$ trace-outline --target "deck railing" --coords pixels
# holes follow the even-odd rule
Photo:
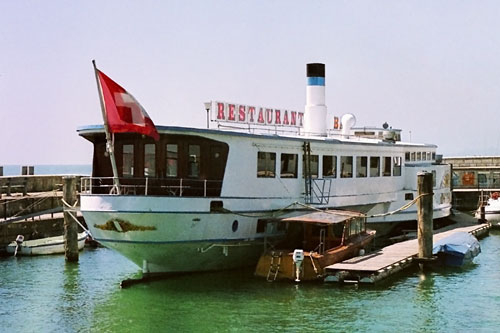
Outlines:
[[[209,180],[174,178],[119,178],[119,191],[120,195],[140,195],[190,197],[215,197],[220,196],[222,185],[222,181],[216,180]],[[113,177],[83,177],[81,180],[81,194],[116,194]]]

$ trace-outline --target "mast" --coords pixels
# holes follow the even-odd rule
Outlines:
[[[117,168],[116,161],[114,153],[114,141],[111,137],[109,130],[104,101],[101,84],[98,75],[98,71],[96,65],[95,60],[92,60],[98,91],[100,103],[104,124],[105,133],[106,137],[106,150],[109,155],[112,167],[113,177],[113,187],[110,193],[120,194],[120,186]],[[114,134],[112,138],[114,139]]]

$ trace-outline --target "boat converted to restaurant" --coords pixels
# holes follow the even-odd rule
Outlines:
[[[107,155],[106,133],[102,125],[80,127],[77,133],[94,144],[92,177],[82,179],[81,210],[95,240],[119,252],[142,268],[144,274],[220,270],[256,264],[264,249],[285,237],[287,226],[281,219],[302,215],[312,210],[345,209],[366,214],[368,227],[377,230],[377,235],[387,233],[399,222],[417,220],[417,211],[414,202],[417,197],[417,173],[424,170],[434,174],[434,218],[447,217],[451,210],[450,167],[438,162],[435,145],[401,141],[401,130],[393,129],[386,124],[380,128],[355,126],[356,119],[351,113],[329,119],[325,102],[325,64],[307,64],[306,106],[304,112],[215,101],[206,104],[208,129],[167,126],[157,126],[158,140],[136,133],[115,133],[113,142],[117,176],[113,177],[113,166]]]

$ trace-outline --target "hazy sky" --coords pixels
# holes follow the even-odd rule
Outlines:
[[[68,164],[91,163],[92,145],[76,134],[78,126],[103,123],[91,60],[95,59],[99,68],[135,96],[157,125],[174,125],[205,127],[204,101],[219,100],[272,107],[303,110],[305,102],[305,66],[310,62],[326,63],[326,100],[330,114],[354,113],[357,118],[357,126],[379,126],[386,121],[393,127],[403,129],[403,140],[417,141],[436,144],[443,155],[500,155],[500,1],[234,1],[16,1],[0,0],[0,164]]]

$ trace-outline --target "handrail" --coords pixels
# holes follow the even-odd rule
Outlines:
[[[0,225],[10,224],[11,223],[24,220],[31,218],[37,217],[43,215],[58,213],[63,212],[63,207],[55,207],[57,208],[53,208],[33,213],[24,215],[22,216],[14,217],[6,219],[7,220],[0,221]]]
[[[195,179],[177,178],[156,178],[146,177],[144,178],[120,178],[120,193],[124,195],[165,196],[175,196],[182,197],[186,196],[205,197],[219,197],[222,189],[222,180]],[[114,184],[113,177],[82,177],[81,182],[81,194],[107,194],[112,195],[111,190]]]

